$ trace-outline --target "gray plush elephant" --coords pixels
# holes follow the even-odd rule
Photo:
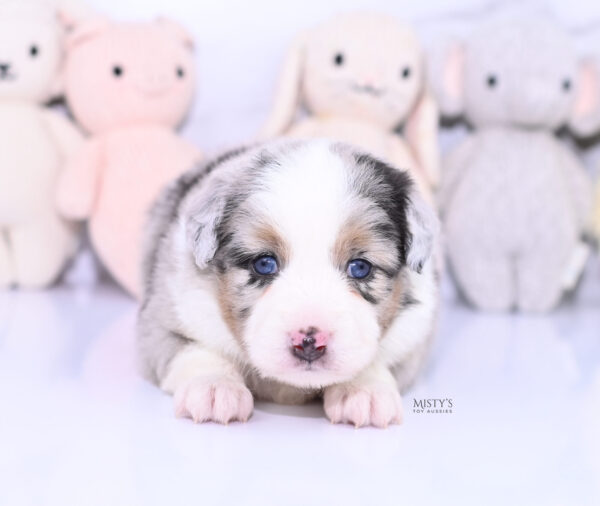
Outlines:
[[[548,19],[519,18],[492,22],[482,26],[463,43],[452,45],[447,51],[436,87],[442,111],[447,116],[464,116],[473,128],[467,138],[445,158],[443,169],[440,201],[451,269],[462,293],[478,309],[502,311],[516,309],[532,312],[548,311],[558,304],[562,295],[580,275],[587,255],[582,238],[590,222],[592,185],[581,163],[555,131],[566,125],[585,134],[596,122],[599,105],[597,74],[592,64],[578,61],[574,48],[566,34]]]

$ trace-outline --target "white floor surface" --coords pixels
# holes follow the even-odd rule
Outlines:
[[[405,396],[405,424],[384,430],[331,425],[318,404],[288,408],[259,402],[248,424],[200,425],[174,418],[171,399],[135,374],[133,340],[136,305],[112,286],[58,287],[46,293],[0,292],[0,505],[216,505],[409,505],[432,504],[483,505],[600,505],[600,262],[595,261],[576,298],[548,317],[482,315],[464,307],[447,289],[440,328],[429,365],[417,386]],[[414,413],[414,399],[452,399],[452,413]]]

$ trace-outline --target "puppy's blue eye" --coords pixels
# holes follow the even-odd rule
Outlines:
[[[351,278],[360,279],[364,279],[370,274],[372,269],[372,265],[368,261],[361,259],[354,259],[349,262],[347,269],[347,273]]]
[[[278,272],[278,264],[276,259],[272,256],[265,255],[255,259],[252,265],[255,272],[260,275],[272,275]]]

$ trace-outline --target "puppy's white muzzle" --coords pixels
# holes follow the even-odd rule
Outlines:
[[[247,323],[244,339],[250,360],[263,376],[300,387],[319,387],[350,379],[371,362],[376,351],[380,330],[373,307],[351,289],[340,276],[333,276],[301,281],[291,275],[276,280],[254,307]]]

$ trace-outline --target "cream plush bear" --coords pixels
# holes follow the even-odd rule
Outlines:
[[[455,45],[449,49],[438,85],[442,110],[449,116],[464,114],[474,130],[444,160],[440,199],[450,264],[461,291],[472,304],[481,309],[504,311],[512,309],[535,312],[548,311],[556,306],[564,292],[572,288],[584,266],[587,251],[581,240],[587,229],[591,212],[591,183],[582,164],[564,142],[555,135],[556,130],[567,124],[575,130],[585,130],[596,113],[598,94],[593,66],[578,61],[573,45],[561,28],[546,19],[523,17],[487,23],[477,29],[465,43]]]
[[[81,143],[81,136],[63,115],[43,106],[59,92],[62,55],[62,28],[53,9],[42,1],[26,0],[3,0],[0,4],[0,289],[14,284],[24,287],[45,287],[56,279],[77,246],[76,227],[60,217],[55,202],[57,179],[66,159]]]
[[[66,98],[75,118],[91,135],[85,146],[69,166],[60,181],[58,201],[61,212],[74,219],[88,219],[92,244],[100,259],[117,281],[134,296],[140,293],[140,245],[146,212],[162,187],[194,164],[201,156],[196,148],[176,135],[175,129],[183,120],[191,105],[195,84],[192,41],[185,31],[173,22],[162,19],[151,23],[114,23],[104,19],[87,20],[73,31],[67,42],[68,50],[66,65]]]
[[[371,13],[350,13],[339,16],[297,37],[284,64],[273,108],[261,134],[264,139],[283,134],[300,137],[327,137],[351,143],[411,172],[425,194],[431,198],[431,189],[437,185],[439,166],[437,142],[438,114],[436,105],[427,91],[425,84],[423,53],[412,30],[392,17]],[[301,119],[296,119],[297,108],[303,104],[308,115]],[[394,130],[403,125],[404,138]]]

